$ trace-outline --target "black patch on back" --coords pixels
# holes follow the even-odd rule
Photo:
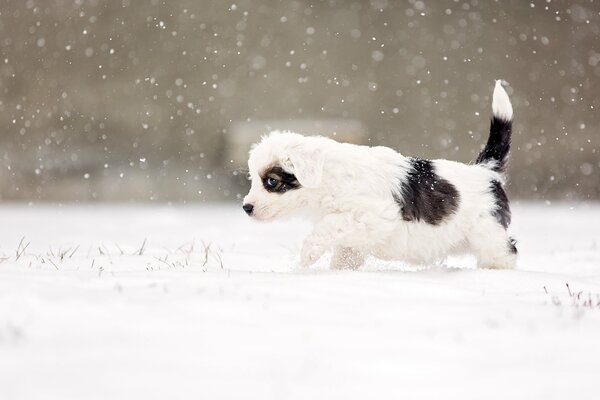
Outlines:
[[[495,207],[492,211],[492,214],[501,225],[506,229],[510,225],[511,219],[511,214],[509,200],[505,191],[500,182],[493,179],[490,184],[490,190],[494,198],[495,203]]]
[[[401,183],[401,196],[394,195],[394,198],[400,207],[402,216],[405,221],[424,221],[432,225],[438,225],[447,217],[456,212],[460,198],[459,194],[455,187],[449,182],[436,174],[432,161],[426,160],[411,158],[411,169],[408,173],[406,181]]]
[[[284,193],[289,190],[299,189],[301,186],[295,175],[284,171],[282,167],[276,165],[271,167],[264,172],[261,176],[262,181],[265,189],[270,192],[277,193]],[[277,182],[276,186],[272,187],[267,184],[269,178],[273,179]]]

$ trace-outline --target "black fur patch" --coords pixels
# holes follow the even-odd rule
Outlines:
[[[509,249],[511,253],[516,254],[518,253],[516,245],[517,243],[516,239],[509,237],[509,241],[508,243]]]
[[[510,209],[509,200],[506,193],[504,189],[499,181],[493,180],[490,184],[490,190],[494,198],[496,206],[492,212],[492,214],[501,225],[506,229],[510,225],[511,219],[511,213]]]
[[[294,174],[287,173],[279,166],[272,166],[263,173],[261,177],[264,187],[267,191],[277,193],[284,193],[289,190],[299,189],[301,186],[299,182],[296,178]],[[274,185],[270,184],[274,182]]]
[[[478,156],[476,162],[478,164],[490,161],[495,161],[495,165],[492,169],[497,172],[504,172],[505,170],[511,143],[512,121],[508,121],[498,117],[494,116],[491,121],[490,131],[490,135],[485,146]]]
[[[394,198],[400,207],[402,216],[405,221],[424,221],[432,225],[438,225],[447,217],[456,212],[459,204],[460,196],[454,185],[436,174],[432,161],[426,160],[411,158],[411,168],[406,181],[401,183],[401,190],[402,196],[395,195]]]

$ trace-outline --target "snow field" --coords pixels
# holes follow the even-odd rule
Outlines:
[[[182,207],[102,205],[56,206],[3,205],[0,209],[3,228],[0,234],[0,399],[204,398],[208,399],[405,398],[594,398],[600,389],[598,374],[600,363],[600,204],[516,204],[512,231],[519,241],[519,269],[512,271],[477,270],[471,257],[454,258],[441,265],[425,268],[371,259],[360,271],[328,271],[326,259],[308,271],[296,267],[301,240],[311,227],[299,220],[260,225],[245,217],[238,204]]]

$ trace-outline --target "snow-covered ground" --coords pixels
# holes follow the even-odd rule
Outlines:
[[[459,258],[426,269],[371,259],[360,271],[328,271],[324,259],[314,269],[302,270],[296,266],[301,239],[310,227],[297,220],[267,225],[252,223],[237,206],[41,206],[1,205],[0,214],[0,399],[347,399],[351,398],[590,399],[600,396],[600,205],[574,205],[516,204],[512,231],[519,240],[520,259],[517,271],[475,270],[472,258]]]

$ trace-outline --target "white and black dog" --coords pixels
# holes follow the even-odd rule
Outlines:
[[[468,252],[473,253],[482,268],[514,268],[517,252],[514,240],[506,233],[511,220],[508,198],[504,189],[506,164],[510,146],[513,110],[509,98],[500,81],[496,81],[492,104],[493,113],[489,139],[473,165],[446,160],[426,160],[405,156],[387,147],[369,147],[337,142],[328,138],[275,131],[266,136],[251,149],[248,163],[251,188],[243,203],[244,212],[257,220],[268,221],[302,209],[315,219],[314,231],[304,240],[301,256],[302,266],[311,265],[329,249],[334,251],[331,263],[332,268],[359,267],[367,254],[383,259],[422,264],[443,260],[447,255]]]

